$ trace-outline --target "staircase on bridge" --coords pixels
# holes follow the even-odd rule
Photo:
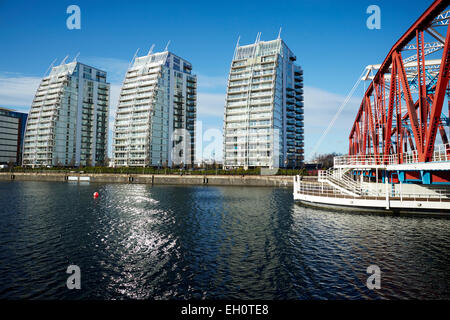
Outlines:
[[[331,168],[327,170],[323,170],[319,171],[318,181],[321,182],[326,183],[336,189],[344,193],[355,197],[359,197],[363,194],[361,182],[355,181],[350,175],[349,177],[348,172],[352,170],[347,168]]]

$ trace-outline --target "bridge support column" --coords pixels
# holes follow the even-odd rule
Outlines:
[[[390,209],[389,196],[389,183],[388,179],[385,179],[385,185],[386,201],[386,209]]]

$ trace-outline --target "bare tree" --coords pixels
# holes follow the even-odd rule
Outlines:
[[[12,170],[15,165],[15,163],[14,159],[10,159],[7,164],[10,171]]]
[[[92,166],[92,161],[93,163],[92,158],[90,154],[86,159],[86,161],[85,166],[87,167]]]
[[[108,167],[110,162],[110,158],[107,156],[105,156],[102,163],[102,166],[107,167]]]
[[[313,161],[317,163],[321,164],[322,168],[325,169],[332,167],[333,167],[334,163],[334,157],[340,155],[337,153],[331,153],[327,154],[323,154],[315,155]]]
[[[55,159],[55,163],[58,168],[61,168],[63,166],[60,160],[59,161],[59,157],[56,157]]]

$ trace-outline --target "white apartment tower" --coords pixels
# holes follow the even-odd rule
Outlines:
[[[113,162],[115,166],[189,166],[194,164],[195,148],[196,94],[196,76],[191,74],[192,64],[166,50],[158,53],[152,53],[151,49],[148,55],[134,58],[127,72],[121,91],[115,119],[113,142]]]
[[[53,67],[49,75],[42,79],[31,106],[24,139],[23,166],[88,166],[103,165],[107,154],[107,140],[110,84],[106,82],[106,72],[75,61],[67,64],[63,62],[60,66]]]
[[[224,121],[224,168],[242,167],[293,168],[298,167],[303,163],[304,151],[304,131],[303,72],[300,66],[295,64],[296,57],[283,41],[279,38],[271,41],[260,41],[258,36],[257,41],[253,44],[242,46],[237,45],[231,66],[228,82]]]

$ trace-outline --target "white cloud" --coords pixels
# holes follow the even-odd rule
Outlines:
[[[197,109],[197,116],[210,116],[223,117],[224,112],[225,100],[225,93],[222,94],[206,93],[199,92],[197,95],[198,96]]]
[[[307,158],[311,158],[313,150],[320,137],[332,120],[344,100],[347,96],[332,93],[322,89],[307,86],[304,90],[305,108],[305,152]],[[352,97],[347,104],[326,136],[321,144],[317,149],[317,153],[323,153],[338,152],[345,153],[347,149],[348,136],[356,115],[358,109],[362,99],[358,97]]]
[[[89,57],[83,58],[83,57],[78,59],[78,61],[89,65],[95,68],[97,68],[107,72],[107,81],[113,83],[122,83],[129,66],[131,60],[131,56],[129,61],[120,59],[104,57]]]
[[[24,111],[28,111],[30,107],[35,94],[40,82],[40,78],[20,75],[16,74],[11,76],[10,75],[2,74],[0,77],[0,105],[8,106],[12,108],[19,108]]]
[[[111,83],[110,86],[110,114],[114,115],[118,104],[121,87],[123,85],[116,83]]]
[[[342,95],[332,93],[322,89],[308,86],[304,88],[305,116],[305,123],[312,127],[326,128],[338,110],[340,106],[346,97]],[[353,97],[349,101],[334,125],[340,128],[346,128],[347,123],[353,123],[358,108],[362,99]]]
[[[118,104],[121,87],[122,85],[118,83],[111,83],[110,86],[110,101],[108,130],[108,156],[111,157],[112,151],[112,138],[114,126],[114,121],[116,113],[117,106]]]
[[[227,77],[207,76],[208,75],[198,74],[197,75],[198,86],[199,90],[209,89],[213,89],[217,88],[224,92],[225,92],[227,84]]]

